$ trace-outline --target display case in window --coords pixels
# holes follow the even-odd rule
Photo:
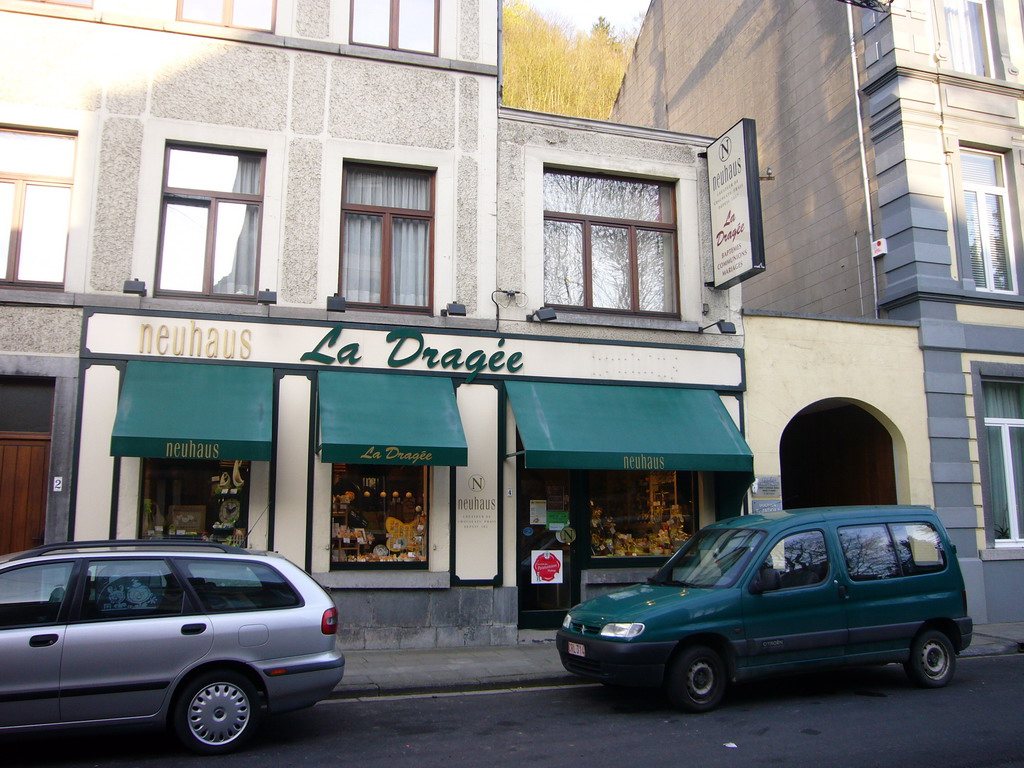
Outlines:
[[[425,467],[334,464],[332,469],[331,526],[331,567],[354,563],[386,565],[427,563],[428,482],[429,470]]]
[[[246,546],[248,527],[249,486],[249,462],[181,459],[143,459],[139,538],[179,537],[212,540],[239,546]]]
[[[596,557],[633,557],[668,556],[681,546],[694,532],[695,475],[688,472],[593,471],[587,474],[590,493],[591,556]]]

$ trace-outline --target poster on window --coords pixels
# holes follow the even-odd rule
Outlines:
[[[563,552],[559,550],[533,550],[531,554],[531,584],[563,584]]]

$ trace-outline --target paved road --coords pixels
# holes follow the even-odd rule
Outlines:
[[[344,766],[348,768],[437,768],[443,766],[501,768],[536,766],[728,768],[872,768],[1003,768],[1024,765],[1024,718],[1021,714],[1021,693],[1024,689],[1024,655],[962,659],[954,685],[939,691],[912,688],[898,665],[745,685],[733,691],[719,711],[700,716],[678,714],[657,694],[592,686],[439,696],[340,700],[266,720],[262,736],[243,754],[201,761],[222,768],[286,768],[292,766]],[[119,736],[18,741],[0,746],[0,766],[147,766],[196,766],[200,762],[179,750],[170,739],[156,736]]]

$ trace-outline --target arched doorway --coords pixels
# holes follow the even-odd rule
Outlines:
[[[843,401],[830,401],[816,403],[797,414],[786,427],[780,442],[780,456],[783,505],[789,509],[806,507],[897,503],[897,488],[893,441],[887,429],[876,417],[860,406]]]

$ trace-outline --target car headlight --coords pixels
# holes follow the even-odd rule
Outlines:
[[[645,627],[644,623],[609,623],[604,626],[600,632],[601,636],[620,638],[632,638],[638,636],[644,631]]]
[[[572,620],[571,616],[568,612],[564,618],[562,624],[562,628],[567,630],[571,628]]]

